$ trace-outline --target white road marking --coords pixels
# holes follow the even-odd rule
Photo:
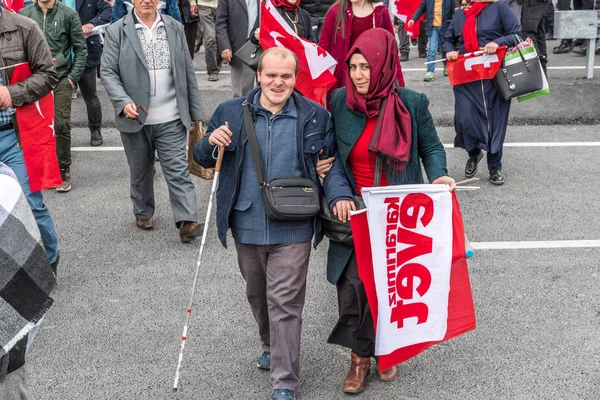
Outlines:
[[[547,69],[550,70],[585,70],[587,66],[548,66]],[[402,68],[402,72],[421,72],[426,71],[425,67],[421,68]],[[204,70],[196,71],[195,70],[195,74],[207,74],[208,72]],[[231,71],[220,71],[219,74],[231,74]],[[600,66],[594,66],[594,69],[600,69]],[[442,71],[441,67],[436,69],[436,71]]]
[[[596,147],[600,146],[600,142],[514,142],[510,143],[504,143],[504,147]],[[444,148],[454,148],[454,144],[444,144]]]
[[[107,146],[104,146],[100,147],[72,147],[71,150],[73,152],[103,152],[118,151],[122,151],[125,149],[121,146],[112,146],[114,147]]]
[[[513,142],[511,143],[504,143],[504,147],[600,147],[600,142]],[[124,150],[122,146],[103,146],[99,147],[72,147],[71,152],[99,152],[122,151]],[[444,148],[454,148],[454,144],[444,144]]]
[[[561,241],[530,241],[508,242],[470,242],[471,246],[474,250],[494,250],[517,249],[546,249],[569,248],[596,248],[600,247],[600,240],[563,240]]]

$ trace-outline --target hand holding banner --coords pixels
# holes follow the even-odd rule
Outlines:
[[[502,64],[506,50],[506,46],[499,46],[494,54],[484,54],[481,50],[473,53],[460,54],[457,60],[447,62],[448,76],[450,81],[450,85],[453,86],[479,80],[488,79],[493,79]]]

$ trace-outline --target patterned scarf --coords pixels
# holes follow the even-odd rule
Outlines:
[[[40,242],[40,233],[26,198],[17,179],[12,170],[0,162],[0,234],[0,282],[4,282],[0,288],[0,360],[0,382],[4,379],[5,375],[21,367],[25,361],[25,353],[28,345],[37,331],[44,315],[53,303],[52,293],[56,285],[56,279],[52,271],[46,254]]]

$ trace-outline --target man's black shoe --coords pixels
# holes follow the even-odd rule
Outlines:
[[[91,136],[90,145],[95,147],[97,146],[101,146],[103,143],[103,139],[100,130],[92,130],[91,132]]]
[[[587,43],[582,44],[577,46],[573,46],[573,47],[571,50],[573,53],[581,56],[585,56],[587,53]]]
[[[419,58],[427,58],[427,51],[419,51]]]
[[[563,40],[559,46],[553,48],[553,54],[565,54],[570,52],[572,47],[572,44],[564,40]]]
[[[490,173],[490,182],[495,185],[503,185],[505,182],[500,170],[491,170]]]
[[[477,158],[475,159],[468,159],[468,160],[465,167],[465,177],[470,178],[474,176],[477,173],[478,165],[483,156],[483,152],[480,152]]]
[[[400,61],[403,62],[409,61],[409,53],[405,52],[401,52],[400,55]]]

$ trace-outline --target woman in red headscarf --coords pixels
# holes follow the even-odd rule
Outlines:
[[[295,33],[300,37],[315,43],[314,34],[312,28],[311,18],[308,12],[300,7],[299,7],[301,0],[271,0],[271,2]],[[252,32],[250,38],[253,43],[258,44],[259,40],[260,30],[259,26],[260,22],[260,18],[257,18]]]
[[[346,59],[347,67],[346,86],[333,93],[331,104],[332,115],[340,157],[355,194],[360,194],[363,187],[424,183],[421,161],[430,183],[449,185],[452,191],[455,187],[455,181],[447,176],[446,155],[438,136],[428,109],[428,101],[425,95],[398,86],[397,77],[398,52],[394,36],[385,29],[376,28],[365,31],[355,42]],[[345,393],[357,393],[363,390],[374,352],[375,338],[373,322],[363,285],[358,275],[355,253],[353,247],[330,241],[327,270],[328,280],[338,288],[339,319],[327,342],[341,345],[351,350],[351,366],[342,386]],[[396,374],[396,366],[382,372],[377,365],[376,371],[379,378],[384,381],[394,380]],[[326,174],[332,160],[328,159],[318,162],[317,170],[321,175]]]

